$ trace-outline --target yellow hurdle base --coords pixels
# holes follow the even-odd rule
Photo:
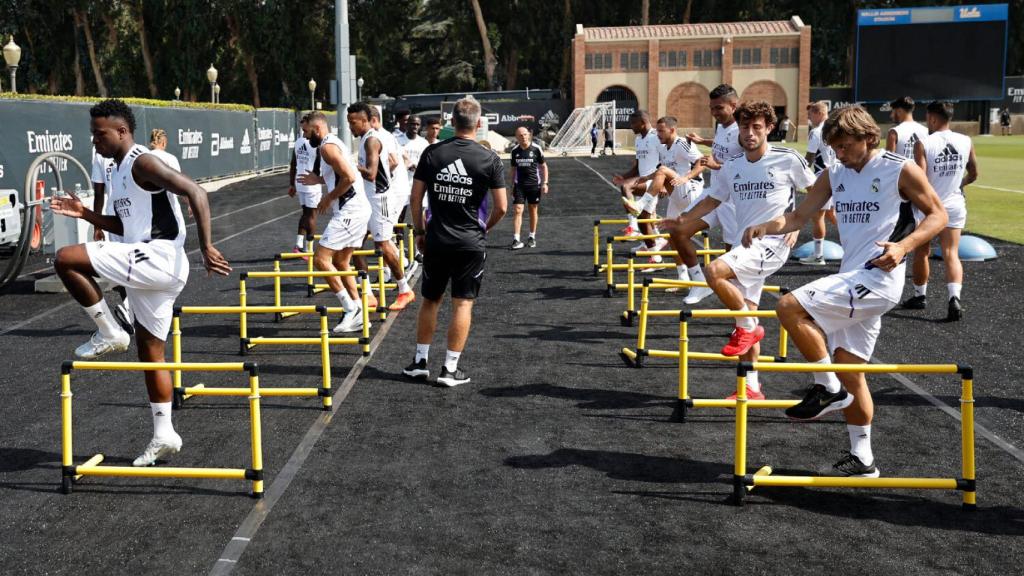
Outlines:
[[[742,506],[745,493],[758,486],[779,487],[855,488],[860,489],[903,489],[926,490],[951,490],[964,492],[965,510],[973,510],[976,491],[975,481],[955,478],[891,477],[866,478],[862,477],[794,476],[780,475],[772,475],[772,467],[765,466],[753,474],[742,476],[734,476],[733,504]]]
[[[263,470],[222,468],[147,467],[121,466],[110,466],[100,465],[104,457],[98,453],[81,465],[66,467],[63,472],[62,493],[69,494],[72,490],[72,484],[85,476],[110,477],[153,478],[225,479],[253,481],[252,497],[263,498]]]

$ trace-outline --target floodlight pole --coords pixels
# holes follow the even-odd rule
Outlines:
[[[346,145],[351,145],[351,137],[344,113],[345,108],[353,102],[351,90],[350,47],[348,12],[348,0],[335,0],[335,55],[337,87],[339,98],[337,118],[339,137]]]

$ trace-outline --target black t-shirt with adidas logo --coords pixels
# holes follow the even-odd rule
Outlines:
[[[497,154],[472,140],[454,137],[434,144],[426,148],[421,156],[413,178],[424,182],[429,205],[426,238],[427,245],[449,250],[470,251],[486,251],[485,230],[489,212],[488,197],[490,189],[505,188],[505,178],[502,164]]]

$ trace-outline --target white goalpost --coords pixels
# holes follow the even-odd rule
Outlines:
[[[589,153],[592,145],[590,137],[591,128],[596,124],[599,131],[603,131],[606,124],[611,124],[614,132],[616,110],[615,101],[598,103],[574,110],[552,140],[549,146],[549,150],[556,154],[567,155],[571,153]]]

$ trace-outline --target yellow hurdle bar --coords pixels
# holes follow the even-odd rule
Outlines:
[[[62,440],[61,493],[68,494],[72,493],[74,483],[85,476],[126,477],[155,477],[196,478],[252,480],[252,496],[262,498],[264,490],[262,452],[262,438],[258,366],[254,363],[117,362],[67,361],[62,364],[60,383]],[[232,389],[233,395],[247,396],[250,404],[251,459],[252,467],[248,469],[226,468],[211,468],[108,466],[101,465],[104,455],[96,454],[77,467],[73,461],[73,432],[71,374],[73,370],[98,370],[145,371],[164,370],[187,371],[228,371],[249,373],[249,387]]]
[[[689,280],[684,280],[661,278],[645,278],[642,285],[635,283],[635,275],[631,274],[627,276],[627,284],[613,284],[614,291],[627,290],[627,307],[622,316],[622,325],[631,327],[633,318],[640,315],[634,305],[635,299],[634,294],[637,288],[643,289],[644,286],[648,286],[652,289],[658,289],[665,290],[686,287],[707,287],[707,283]],[[626,264],[628,270],[640,269],[641,271],[652,268],[667,268],[676,266],[670,263],[654,264],[639,264],[634,266],[632,257]],[[762,291],[771,292],[785,292],[784,288],[780,286],[765,286]]]
[[[321,344],[321,338],[317,337],[259,337],[249,338],[247,343],[250,348],[260,345],[317,345]],[[329,337],[328,342],[332,345],[358,345],[362,344],[362,338],[358,337]]]
[[[756,486],[894,489],[954,490],[962,492],[962,502],[965,510],[976,509],[976,488],[973,380],[973,369],[968,366],[952,364],[814,364],[810,363],[772,364],[741,362],[737,369],[737,408],[735,416],[735,445],[733,491],[733,503],[742,506],[746,492]],[[878,478],[771,475],[771,467],[763,467],[754,474],[747,474],[746,458],[747,408],[755,403],[746,399],[746,374],[752,370],[771,372],[824,372],[887,374],[899,373],[940,374],[959,374],[961,378],[961,478],[902,477]]]
[[[598,219],[594,220],[593,235],[594,275],[597,276],[601,270],[600,257],[600,226],[605,225],[624,225],[630,222],[628,219]],[[659,219],[638,219],[637,223],[657,223]]]

